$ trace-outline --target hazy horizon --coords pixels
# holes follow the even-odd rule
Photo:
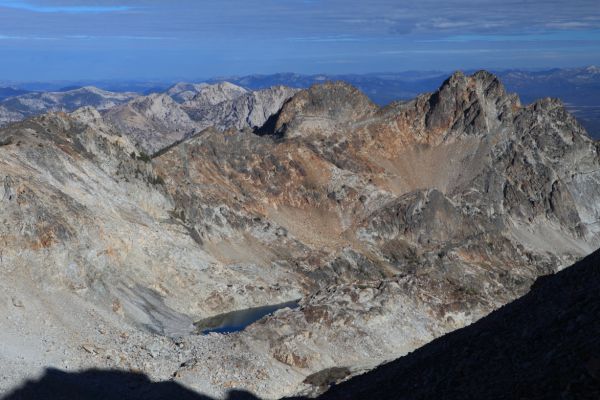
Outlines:
[[[39,79],[25,80],[16,80],[0,79],[0,86],[5,85],[14,85],[17,87],[24,85],[46,84],[51,85],[82,85],[98,83],[117,84],[155,84],[170,85],[178,83],[197,83],[212,82],[230,79],[238,79],[246,77],[272,76],[279,75],[291,75],[311,77],[322,76],[375,76],[413,74],[419,79],[426,76],[436,77],[443,76],[448,76],[457,71],[461,71],[468,74],[481,70],[486,70],[494,73],[515,71],[538,72],[545,72],[555,70],[581,70],[592,67],[600,68],[600,66],[593,64],[568,67],[541,67],[519,68],[463,68],[444,70],[409,70],[387,71],[375,71],[360,73],[342,73],[330,72],[305,73],[290,71],[284,71],[269,73],[260,73],[262,72],[244,74],[216,75],[204,77],[170,77],[156,78],[150,77],[145,79],[133,78],[92,78],[44,80]]]
[[[429,0],[413,3],[402,1],[377,0],[367,3],[356,0],[331,0],[200,1],[98,0],[93,2],[77,0],[0,0],[0,81],[20,81],[153,80],[162,81],[207,79],[211,77],[274,73],[292,71],[301,74],[361,74],[382,71],[536,69],[575,67],[600,63],[600,8],[595,0],[560,1],[556,0],[506,1],[499,4],[493,1],[451,0],[442,4]]]

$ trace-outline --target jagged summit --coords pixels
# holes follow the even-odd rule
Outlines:
[[[214,85],[197,85],[198,92],[193,98],[184,102],[177,102],[177,93],[173,91],[135,98],[127,104],[119,106],[105,112],[105,118],[120,131],[129,136],[145,152],[151,154],[171,145],[212,126],[220,130],[252,128],[263,125],[266,120],[280,109],[282,104],[298,90],[280,86],[251,92],[225,81]],[[178,89],[190,89],[186,84],[182,84]]]
[[[502,84],[496,76],[486,71],[479,71],[468,77],[461,72],[456,72],[442,84],[440,88],[429,97],[428,102],[429,107],[425,121],[425,125],[428,130],[435,132],[443,132],[456,131],[466,134],[477,134],[488,133],[499,127],[504,119],[510,118],[514,111],[520,107],[520,103],[516,95],[509,95]]]
[[[138,97],[130,101],[127,105],[141,109],[149,108],[155,112],[166,113],[172,106],[176,105],[176,101],[172,99],[172,97],[165,93],[153,93],[147,96]]]
[[[238,129],[250,128],[252,129],[263,126],[268,119],[279,111],[284,103],[299,90],[283,86],[276,86],[266,89],[247,92],[228,100],[220,102],[213,106],[211,99],[201,102],[197,97],[194,101],[184,104],[185,109],[192,118],[200,124],[207,126],[211,124],[222,130],[233,128]]]
[[[430,138],[443,138],[455,132],[462,134],[485,134],[499,129],[503,121],[508,121],[521,106],[518,97],[513,94],[508,94],[499,79],[494,75],[486,71],[479,71],[470,76],[458,71],[448,78],[434,93],[421,96],[412,102],[400,102],[381,109],[370,101],[366,95],[356,88],[344,82],[330,82],[314,85],[310,88],[299,92],[285,104],[279,113],[259,132],[282,134],[289,136],[330,133],[346,129],[340,126],[350,123],[355,124],[374,116],[386,116],[391,119],[403,118],[411,105],[418,108],[415,115],[411,112],[411,118],[419,118],[423,117],[422,121],[405,122],[411,124],[418,123]]]

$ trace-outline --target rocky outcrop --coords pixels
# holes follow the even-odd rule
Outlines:
[[[192,120],[179,104],[166,94],[150,94],[152,95],[137,98],[126,104],[108,110],[104,115],[107,122],[120,132],[126,135],[142,150],[149,155],[167,146],[199,131],[200,127]]]
[[[320,85],[314,85],[310,89],[302,91],[283,107],[277,117],[273,134],[309,133],[328,134],[336,131],[337,124],[346,124],[352,121],[359,120],[372,114],[377,110],[377,106],[370,101],[368,97],[350,85],[342,82],[333,82]]]
[[[190,101],[185,103],[184,106],[189,115],[200,124],[204,126],[214,126],[222,130],[231,128],[240,129],[248,128],[255,129],[263,126],[270,117],[278,112],[282,106],[297,90],[282,86],[278,86],[267,89],[244,93],[234,98],[215,104],[212,102],[202,99],[200,95]]]
[[[0,335],[9,348],[24,349],[41,336],[57,349],[47,354],[39,351],[16,364],[6,350],[0,356],[13,381],[42,365],[64,368],[63,359],[76,367],[137,368],[157,380],[172,378],[208,395],[223,396],[228,388],[240,388],[270,399],[297,393],[313,393],[323,370],[347,377],[411,352],[440,336],[471,323],[524,294],[538,277],[561,269],[600,246],[600,161],[598,146],[556,100],[543,100],[524,107],[491,74],[480,72],[468,77],[457,72],[436,92],[380,109],[355,89],[343,83],[329,83],[298,92],[283,88],[243,94],[212,106],[215,114],[192,114],[188,106],[161,94],[144,97],[101,115],[87,108],[71,115],[52,114],[19,123],[0,131],[0,162],[4,174],[3,245],[0,292],[24,307],[0,302],[0,312],[12,321]],[[192,322],[233,311],[299,300],[300,308],[280,310],[235,334],[196,335]],[[170,143],[151,159],[136,151],[135,145],[157,148]],[[218,128],[202,128],[202,120]],[[263,120],[263,127],[248,130]]]

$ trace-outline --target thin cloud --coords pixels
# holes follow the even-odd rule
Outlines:
[[[55,36],[46,36],[22,35],[0,34],[0,40],[28,41],[67,40],[79,40],[83,41],[102,40],[129,40],[133,41],[138,40],[147,41],[176,40],[176,37],[141,36],[119,35],[98,36],[88,35],[77,35]]]
[[[362,38],[350,36],[308,36],[306,37],[291,37],[287,38],[288,41],[297,42],[324,42],[322,43],[331,42],[355,42],[366,41],[366,38]]]
[[[501,52],[506,51],[501,49],[409,49],[405,50],[394,50],[382,51],[378,54],[385,55],[392,55],[415,54],[467,54],[488,53]]]
[[[0,34],[0,40],[52,40],[56,40],[60,39],[56,37],[36,36],[32,36],[10,35],[6,35]]]
[[[82,40],[105,40],[109,39],[122,40],[144,40],[148,41],[171,40],[176,40],[176,37],[160,36],[146,36],[124,35],[110,35],[106,36],[94,35],[68,35],[64,37],[65,39]]]
[[[600,40],[600,30],[578,30],[576,31],[554,31],[531,34],[491,34],[487,35],[481,34],[477,34],[457,35],[433,39],[418,40],[417,42],[424,43],[449,42],[461,43],[474,42],[561,42],[566,41],[577,42],[596,41]]]
[[[547,28],[562,29],[576,29],[589,28],[594,26],[590,23],[586,22],[572,21],[567,21],[569,22],[555,22],[546,24]]]
[[[119,12],[130,11],[134,9],[133,7],[124,5],[110,6],[44,6],[18,1],[8,1],[0,5],[0,8],[7,8],[27,11],[39,13],[53,13],[76,14],[95,14]]]

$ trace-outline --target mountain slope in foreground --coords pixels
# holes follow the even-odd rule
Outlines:
[[[510,303],[470,326],[445,335],[406,356],[334,386],[318,399],[483,399],[527,398],[544,399],[596,399],[600,397],[600,339],[596,333],[600,330],[600,251],[560,272],[539,278],[527,295]],[[32,381],[8,394],[4,400],[65,399],[97,400],[104,399],[174,399],[211,400],[172,382],[152,382],[141,374],[113,371],[91,370],[73,373],[50,369],[38,381]],[[346,368],[333,368],[310,376],[306,379],[323,389],[347,373]],[[257,399],[245,392],[230,392],[226,399]]]
[[[600,399],[600,262],[600,251],[595,253],[561,272],[539,278],[529,293],[467,327],[448,334],[406,356],[335,386],[319,398],[324,399],[488,399],[520,398],[535,399]]]
[[[352,375],[408,353],[440,336],[467,325],[528,292],[536,278],[569,265],[600,247],[600,148],[557,100],[543,99],[525,107],[492,75],[483,71],[470,76],[456,72],[436,92],[380,108],[354,87],[337,81],[297,92],[281,106],[261,128],[223,131],[208,128],[167,146],[150,159],[138,156],[134,138],[119,130],[98,111],[86,107],[71,114],[52,113],[0,129],[1,206],[0,211],[0,315],[3,321],[0,339],[0,391],[5,391],[50,367],[66,370],[95,368],[143,371],[155,381],[173,380],[210,396],[224,396],[229,389],[243,389],[269,399],[315,391],[310,375],[338,366]],[[235,311],[299,300],[299,308],[284,308],[234,334],[199,335],[193,322]]]

